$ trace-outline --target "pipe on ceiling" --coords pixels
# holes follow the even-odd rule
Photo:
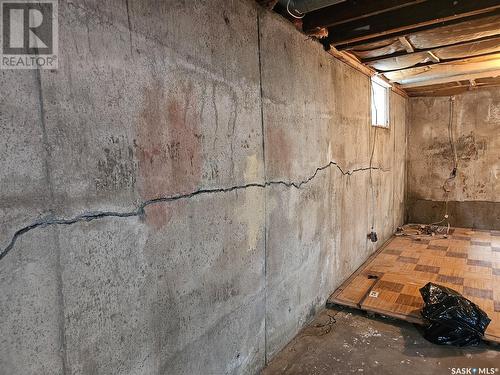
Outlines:
[[[332,5],[346,1],[347,0],[279,0],[280,4],[287,9],[292,16],[297,17],[301,17],[306,13]]]

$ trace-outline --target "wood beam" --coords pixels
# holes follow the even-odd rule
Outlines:
[[[487,71],[476,73],[470,73],[458,74],[453,76],[439,77],[421,82],[416,82],[407,84],[403,84],[399,86],[402,90],[413,89],[433,85],[442,84],[452,82],[459,80],[465,80],[487,78],[493,78],[500,77],[500,69],[495,70]]]
[[[488,15],[494,15],[499,14],[500,6],[498,0],[433,0],[391,11],[375,16],[343,24],[329,28],[329,37],[328,42],[340,48],[346,44],[350,47],[368,42],[386,39],[389,35],[395,37],[405,35],[411,32],[433,29],[437,23],[441,26],[450,25]]]
[[[382,72],[398,70],[409,68],[430,61],[430,58],[426,52],[416,52],[414,53],[405,55],[391,58],[385,58],[368,62],[363,62],[368,66],[372,67],[378,71]]]
[[[334,47],[327,51],[330,55],[340,60],[359,71],[368,76],[372,76],[373,75],[377,73],[372,69],[366,66],[361,63],[356,59],[349,54],[341,51],[337,51]]]
[[[328,27],[380,14],[392,10],[401,8],[426,1],[427,0],[349,0],[342,3],[323,8],[306,14],[303,20],[303,30],[306,32],[323,27]]]
[[[476,43],[474,42],[465,44],[459,48],[453,47],[438,48],[424,52],[416,52],[401,56],[384,59],[375,60],[370,62],[361,61],[368,66],[379,71],[388,72],[395,70],[400,70],[416,66],[422,66],[447,61],[445,62],[459,61],[465,58],[480,57],[485,58],[500,52],[500,37],[495,40],[490,41],[487,43]],[[430,56],[431,52],[434,57]]]
[[[464,93],[471,89],[471,86],[467,85],[463,85],[458,81],[457,85],[447,86],[449,85],[435,86],[437,85],[428,86],[406,89],[409,97],[445,96],[449,96]],[[485,88],[500,87],[500,83],[498,82],[479,84],[474,87],[476,90]]]
[[[435,63],[439,63],[440,61],[440,60],[432,51],[428,51],[427,53],[430,59]]]
[[[449,57],[442,57],[442,59],[461,57],[474,56],[485,53],[493,52],[500,48],[500,26],[498,27],[499,34],[485,37],[474,40],[467,40],[449,44],[442,46],[423,49],[415,48],[415,54],[424,53],[431,51],[435,54],[444,54]],[[389,61],[397,57],[406,57],[411,55],[403,51],[399,51],[394,53],[384,55],[378,57],[362,58],[363,63],[373,63],[385,61]],[[350,50],[346,50],[355,54],[359,51]],[[458,53],[463,50],[463,54]]]
[[[412,45],[405,36],[403,36],[398,38],[400,42],[404,47],[407,53],[411,53],[415,52],[414,48]]]
[[[434,27],[430,29],[422,31],[412,31],[403,35],[410,41],[417,51],[422,51],[430,49],[454,45],[468,41],[479,41],[500,35],[500,11],[495,11],[493,15],[485,15],[477,16],[472,19],[459,20],[460,22],[444,26]],[[375,58],[380,58],[384,55],[391,57],[406,53],[402,47],[400,41],[393,36],[389,36],[377,41],[361,42],[359,44],[336,46],[337,50],[350,50],[356,53],[360,57],[364,59]],[[382,48],[390,44],[391,48]]]
[[[468,88],[469,87],[461,86],[457,86],[455,87],[445,88],[432,90],[422,91],[417,91],[411,92],[408,94],[410,98],[417,97],[430,97],[449,96],[453,96],[461,94],[467,92]]]
[[[449,61],[477,56],[481,56],[498,52],[500,52],[500,36],[488,39],[488,40],[468,42],[448,47],[436,48],[395,57],[383,58],[376,59],[362,60],[363,63],[379,71],[387,71],[398,70],[408,68],[416,65],[428,63],[430,61],[434,62]],[[438,60],[431,57],[428,53],[432,53]]]
[[[500,53],[496,53],[491,55],[464,59],[426,66],[417,67],[396,71],[388,72],[384,73],[385,77],[389,79],[392,82],[396,82],[404,85],[405,84],[417,83],[442,77],[452,77],[456,75],[471,73],[478,73],[500,69]],[[456,81],[456,79],[451,79],[448,81]]]
[[[392,91],[404,97],[408,97],[405,91],[400,88],[399,85],[392,83],[386,78],[382,75],[379,75],[375,70],[368,67],[361,63],[358,59],[346,52],[336,50],[333,46],[328,52],[332,56],[337,59],[343,62],[353,68],[369,77],[377,75],[383,80],[390,86]]]

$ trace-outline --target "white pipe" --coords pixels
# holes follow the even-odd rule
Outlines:
[[[332,5],[346,1],[347,0],[280,0],[280,4],[288,9],[292,13],[293,12],[295,16],[303,14]]]

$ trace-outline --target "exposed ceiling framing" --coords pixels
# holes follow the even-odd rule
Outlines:
[[[300,23],[294,18],[294,23],[309,35],[322,36],[321,42],[331,54],[368,74],[379,74],[393,84],[396,90],[403,89],[409,96],[447,95],[451,92],[459,92],[500,85],[500,0],[346,0],[305,14]],[[276,2],[264,0],[260,2],[272,3],[275,10],[287,16],[286,6]]]

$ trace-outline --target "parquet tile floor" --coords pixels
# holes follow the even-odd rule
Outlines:
[[[464,228],[452,228],[448,238],[427,237],[418,239],[410,237],[394,237],[381,248],[340,287],[330,297],[329,302],[353,307],[417,323],[422,323],[419,311],[424,304],[418,289],[430,281],[454,289],[483,309],[492,320],[486,331],[485,339],[489,341],[500,342],[500,231],[476,230]]]

